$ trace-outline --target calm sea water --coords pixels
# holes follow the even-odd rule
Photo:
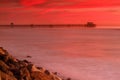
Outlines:
[[[0,46],[1,46],[8,50],[11,54],[20,59],[27,59],[26,56],[29,55],[33,57],[29,59],[32,62],[37,66],[41,66],[46,68],[54,72],[56,71],[60,73],[62,76],[66,77],[70,77],[74,80],[119,80],[120,78],[120,30],[118,29],[111,29],[93,28],[89,29],[81,28],[83,29],[75,28],[27,28],[1,28],[0,31]]]

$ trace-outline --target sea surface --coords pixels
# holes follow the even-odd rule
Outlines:
[[[120,78],[120,29],[108,28],[27,28],[23,27],[25,28],[0,28],[0,46],[3,47],[10,52],[13,56],[18,58],[19,59],[26,59],[30,61],[36,65],[37,66],[45,67],[47,69],[53,72],[57,72],[62,76],[67,77],[65,78],[69,77],[73,80],[119,80]],[[32,58],[28,58],[25,56],[32,56]]]

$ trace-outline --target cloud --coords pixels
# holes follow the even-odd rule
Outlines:
[[[19,0],[0,0],[0,3],[19,3]]]
[[[6,5],[7,7],[8,3],[14,6],[20,6],[27,7],[42,8],[46,9],[47,8],[53,8],[51,9],[55,8],[53,9],[60,8],[64,8],[62,9],[67,8],[73,8],[71,9],[76,8],[90,8],[91,7],[92,8],[97,7],[101,7],[116,6],[120,6],[120,0],[0,0],[0,6],[3,5],[1,6]]]
[[[27,7],[31,8],[29,7],[34,8],[35,8],[39,9],[40,13],[39,11],[40,14],[45,14],[51,12],[52,12],[56,9],[59,9],[57,10],[62,9],[63,9],[70,6],[73,6],[81,2],[82,1],[84,0],[21,0],[21,5]]]
[[[29,12],[27,11],[39,12],[41,14],[51,13],[56,12],[54,13],[65,12],[71,12],[75,13],[76,12],[89,11],[93,10],[91,11],[99,11],[105,9],[105,10],[110,12],[114,12],[117,10],[112,9],[112,11],[110,7],[110,10],[106,10],[105,7],[115,6],[119,6],[118,5],[120,6],[120,1],[119,0],[113,1],[115,0],[98,0],[100,1],[96,0],[0,0],[0,4],[0,11],[5,11],[6,8],[6,11],[10,10],[12,12]],[[3,3],[5,4],[1,4],[1,3]],[[3,6],[3,10],[2,8]]]
[[[74,5],[81,1],[82,0],[21,0],[21,4],[24,6],[31,7],[43,8],[50,7],[51,9],[51,7],[55,8],[58,7],[67,6]]]
[[[21,0],[21,4],[25,6],[32,6],[45,3],[47,0]]]

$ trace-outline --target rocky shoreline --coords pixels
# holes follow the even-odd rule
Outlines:
[[[37,67],[30,62],[26,60],[19,60],[10,55],[7,51],[8,50],[6,50],[1,47],[0,48],[0,80],[66,80],[61,78],[56,74],[58,73],[53,73],[41,67]],[[67,80],[71,80],[69,77]]]

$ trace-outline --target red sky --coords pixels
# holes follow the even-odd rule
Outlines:
[[[72,24],[77,23],[77,24],[81,23],[85,23],[88,21],[92,21],[99,25],[120,25],[120,0],[0,0],[0,24],[10,24],[10,22],[13,22],[17,24],[61,24],[68,23]]]

